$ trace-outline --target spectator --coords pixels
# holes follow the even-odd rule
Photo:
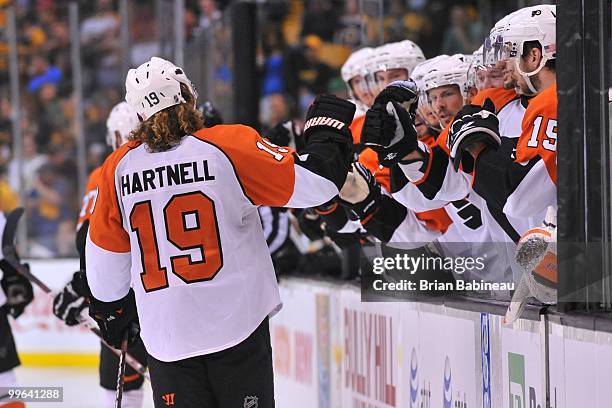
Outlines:
[[[97,87],[116,86],[122,85],[121,75],[119,71],[120,67],[120,47],[117,38],[119,30],[119,17],[117,13],[113,11],[112,1],[108,0],[98,0],[96,3],[95,12],[92,16],[85,19],[81,26],[80,32],[83,45],[82,51],[84,64],[85,68],[89,67],[93,74],[91,77],[96,84],[89,84],[88,88],[97,85]]]
[[[346,0],[345,3],[344,12],[339,21],[339,27],[334,36],[334,43],[347,45],[351,48],[357,48],[362,42],[362,32],[365,15],[360,12],[358,0]]]
[[[260,114],[260,120],[264,128],[269,128],[274,126],[289,119],[289,105],[284,95],[279,93],[275,93],[267,96],[262,99]]]
[[[73,218],[70,213],[70,209],[66,199],[69,188],[66,182],[58,173],[56,167],[48,163],[40,167],[33,178],[32,187],[28,195],[27,207],[29,214],[28,220],[29,224],[29,236],[47,251],[48,256],[52,256],[58,253],[58,234],[60,231],[60,225],[68,221]]]
[[[199,0],[200,11],[199,28],[202,30],[206,30],[222,18],[222,14],[219,8],[216,0]]]
[[[481,31],[480,24],[471,24],[467,9],[464,6],[456,5],[452,7],[450,14],[450,24],[444,34],[442,49],[442,53],[450,55],[459,53],[464,54],[470,54],[480,46],[483,37]]]
[[[22,159],[14,158],[10,163],[8,169],[8,177],[11,188],[15,191],[19,191],[20,185],[24,188],[25,191],[29,191],[33,185],[33,180],[38,169],[47,161],[46,157],[38,153],[34,135],[31,133],[24,133],[22,137]],[[23,174],[22,182],[20,182],[19,173],[19,167],[21,163]]]
[[[6,177],[6,170],[4,166],[0,166],[0,211],[5,212],[9,212],[16,208],[19,204],[19,199],[17,194],[11,187]]]
[[[27,88],[30,93],[36,93],[43,85],[48,84],[58,85],[62,78],[62,73],[60,69],[50,64],[48,56],[40,55],[35,55],[32,59],[30,65],[30,79]]]
[[[264,28],[262,47],[263,52],[262,93],[263,97],[276,93],[283,93],[285,90],[285,69],[286,47],[280,26],[276,24],[273,24]]]
[[[333,40],[335,31],[338,27],[338,17],[333,7],[332,2],[325,0],[313,0],[306,2],[306,11],[303,18],[301,37],[304,38],[310,35],[314,35],[320,38],[321,40],[330,42]]]
[[[303,39],[303,43],[302,47],[294,52],[291,64],[290,72],[293,72],[295,76],[291,83],[289,91],[292,96],[299,104],[301,111],[305,111],[315,95],[328,92],[328,83],[334,74],[332,69],[324,63],[320,61],[318,54],[322,46],[321,38],[313,35],[309,35]]]

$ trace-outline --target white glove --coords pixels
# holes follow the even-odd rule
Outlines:
[[[522,311],[529,298],[534,298],[542,303],[551,305],[557,303],[557,254],[556,235],[557,231],[556,222],[556,209],[549,207],[543,225],[528,231],[520,238],[516,251],[515,259],[518,265],[524,271],[503,322],[509,324],[519,318]]]

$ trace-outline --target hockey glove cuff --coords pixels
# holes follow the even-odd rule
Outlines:
[[[128,333],[128,344],[132,344],[140,331],[135,301],[134,292],[131,288],[128,293],[124,298],[111,302],[103,302],[91,297],[90,302],[89,314],[95,320],[99,327],[104,340],[115,348],[120,349],[123,338],[126,332]]]
[[[447,145],[450,152],[450,157],[453,163],[456,172],[462,163],[462,156],[471,147],[481,144],[494,148],[498,148],[501,143],[501,138],[499,132],[499,122],[495,112],[495,106],[491,100],[487,98],[482,107],[477,105],[466,105],[459,111],[451,125],[448,134]]]
[[[306,116],[303,134],[307,145],[313,142],[330,141],[343,144],[348,146],[352,144],[352,139],[349,127],[353,120],[356,108],[354,104],[346,100],[330,95],[318,95],[311,105]]]
[[[340,192],[339,199],[340,203],[351,211],[356,218],[364,222],[378,210],[378,204],[382,195],[381,187],[377,184],[373,175],[360,163],[353,163],[353,173],[354,181],[358,189],[363,191],[357,194],[349,193],[348,189],[344,189]],[[366,187],[368,192],[362,200],[355,201],[363,196]]]

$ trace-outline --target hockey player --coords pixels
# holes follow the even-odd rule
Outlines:
[[[461,160],[462,151],[469,151],[471,155],[477,158],[475,169],[477,174],[488,174],[498,180],[508,180],[507,184],[497,182],[497,188],[491,183],[479,183],[479,177],[474,178],[474,188],[491,204],[503,209],[506,214],[518,217],[528,217],[539,216],[541,221],[548,206],[556,207],[556,110],[555,40],[555,6],[544,5],[526,8],[513,15],[504,34],[502,58],[514,66],[514,78],[522,94],[534,95],[525,111],[516,146],[516,157],[507,157],[501,149],[487,148],[499,146],[500,130],[483,107],[471,107],[468,117],[453,125],[448,145],[452,147],[451,157],[455,163]],[[464,127],[468,122],[478,126],[471,132]],[[528,204],[524,198],[528,190],[530,199]],[[534,184],[539,186],[534,190]]]
[[[462,117],[453,124],[449,140],[455,154],[450,154],[455,161],[460,160],[462,151],[467,152],[476,159],[475,170],[477,174],[487,174],[495,179],[495,183],[484,183],[475,178],[474,187],[491,205],[501,209],[508,216],[544,220],[544,227],[554,224],[556,204],[556,143],[557,109],[555,64],[556,50],[556,6],[543,5],[522,9],[510,18],[506,29],[502,34],[502,45],[501,58],[514,65],[513,73],[517,88],[524,94],[536,96],[531,99],[524,115],[516,148],[516,157],[508,157],[500,144],[500,129],[489,107],[469,106],[462,111]],[[533,281],[532,274],[537,280],[550,288],[556,287],[556,268],[535,266],[527,268],[521,282]],[[518,296],[513,301],[507,317],[509,322],[519,316],[525,296]],[[539,296],[539,292],[529,291],[529,294],[544,302],[551,303],[550,296]],[[521,240],[523,244],[534,233],[531,229]],[[540,260],[551,266],[550,258],[545,257]],[[553,240],[547,238],[545,247]],[[523,260],[522,265],[531,265]],[[519,249],[518,258],[522,257]]]
[[[503,87],[503,72],[501,69],[494,66],[486,66],[484,62],[483,50],[484,44],[472,54],[472,59],[468,73],[468,87],[474,87],[477,93],[485,89],[495,88],[499,88]],[[467,102],[467,104],[472,104],[472,99],[471,97]]]
[[[347,87],[351,102],[354,102],[357,108],[355,118],[362,117],[367,109],[372,105],[374,97],[369,90],[366,80],[367,72],[365,68],[367,64],[374,54],[374,49],[368,47],[364,47],[353,52],[341,67],[341,76]],[[359,144],[358,136],[354,143]]]
[[[98,192],[98,185],[100,181],[101,166],[92,171],[89,177],[77,226],[77,249],[80,255],[81,270],[73,274],[72,278],[59,294],[55,296],[53,304],[53,313],[69,326],[81,323],[86,316],[81,316],[88,311],[90,292],[83,274],[85,270],[85,238],[88,232],[90,217],[97,202]],[[107,130],[107,143],[114,151],[127,142],[130,132],[135,129],[139,122],[135,110],[125,102],[121,102],[113,107],[106,122]],[[100,355],[100,365],[99,369],[100,385],[103,389],[104,401],[100,406],[113,407],[115,403],[117,375],[118,357],[102,345]],[[137,408],[142,406],[144,394],[143,383],[145,379],[128,365],[124,379],[123,406],[127,408]],[[142,342],[139,338],[127,351],[146,367],[146,353]]]
[[[401,80],[408,80],[414,68],[419,64],[425,61],[424,54],[418,45],[409,40],[385,44],[375,49],[374,54],[366,66],[368,87],[375,98],[390,82]],[[380,163],[376,154],[372,149],[366,148],[359,154],[359,161],[374,175],[376,179],[387,191],[391,191],[390,175],[388,169],[380,166]]]
[[[25,308],[33,299],[33,289],[31,283],[14,269],[12,265],[5,260],[0,245],[0,390],[4,387],[17,387],[17,382],[13,369],[21,364],[20,363],[8,318],[10,316],[16,320],[23,313]],[[5,408],[23,408],[26,406],[21,402],[9,400],[9,396],[0,391],[0,407]],[[5,230],[6,220],[4,213],[0,212],[0,239],[3,235]],[[22,264],[22,267],[28,268],[28,264]]]
[[[142,338],[147,348],[155,407],[164,407],[171,402],[182,407],[274,406],[272,366],[268,319],[281,305],[276,280],[257,211],[257,206],[314,207],[335,197],[345,180],[350,160],[351,137],[348,127],[356,110],[354,104],[331,96],[318,96],[306,116],[304,135],[306,143],[299,156],[290,149],[272,145],[249,127],[238,125],[220,125],[203,130],[201,116],[195,108],[196,93],[182,69],[156,56],[136,69],[130,70],[126,80],[126,100],[138,112],[141,122],[128,143],[117,150],[107,159],[102,169],[98,197],[86,246],[87,277],[93,296],[89,312],[97,321],[106,340],[117,347],[130,332],[137,306]]]
[[[387,141],[385,147],[379,150],[379,157],[391,156],[396,158],[384,164],[390,166],[399,162],[399,168],[406,177],[393,177],[401,183],[392,196],[409,208],[431,205],[443,206],[454,222],[438,241],[444,242],[446,252],[454,255],[470,253],[482,255],[489,252],[497,261],[497,274],[494,278],[502,277],[508,270],[507,251],[500,252],[492,243],[496,241],[504,242],[507,238],[503,237],[505,233],[496,220],[497,214],[492,214],[482,199],[470,192],[469,169],[465,168],[457,174],[448,165],[449,161],[443,141],[447,135],[449,122],[462,107],[467,95],[466,87],[468,63],[462,56],[456,55],[438,60],[434,65],[429,67],[429,74],[424,77],[424,90],[428,97],[432,108],[440,118],[441,125],[447,125],[438,139],[439,146],[430,147],[423,143],[417,144],[415,139],[408,143],[404,138],[412,124],[400,112],[401,106],[387,107],[395,117],[396,138]],[[369,128],[367,120],[364,134],[365,138],[374,141],[380,138],[380,128]],[[372,117],[384,122],[389,112],[372,110]],[[498,222],[504,226],[508,223],[503,220]],[[416,148],[417,152],[408,153]],[[489,279],[494,275],[488,273]],[[503,235],[496,239],[497,234]]]
[[[440,132],[439,120],[427,103],[427,95],[423,90],[424,86],[423,79],[429,72],[429,67],[437,61],[448,56],[444,54],[425,61],[416,66],[410,76],[415,83],[419,92],[414,121],[418,139],[431,146],[435,145],[435,142]]]

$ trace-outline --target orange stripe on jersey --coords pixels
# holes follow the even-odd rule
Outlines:
[[[506,105],[513,100],[519,97],[517,93],[512,89],[508,90],[501,88],[490,88],[484,89],[478,92],[474,97],[471,102],[473,104],[482,106],[484,102],[487,98],[490,98],[494,104],[497,112],[498,112]]]
[[[97,190],[101,171],[102,167],[100,166],[95,169],[90,173],[86,187],[85,193],[82,200],[82,207],[79,216],[77,226],[77,231],[83,223],[90,218],[91,214],[93,211],[96,202],[97,196]]]
[[[557,145],[557,89],[556,84],[546,89],[530,100],[529,104],[525,112],[522,123],[522,132],[517,143],[516,158],[516,162],[526,162],[538,156],[543,159],[549,175],[556,186],[557,180],[556,149]]]
[[[353,140],[353,144],[359,144],[362,130],[365,119],[365,115],[361,115],[353,120],[349,128],[351,132]]]
[[[450,124],[452,124],[452,119],[447,126],[442,130],[437,139],[436,142],[438,145],[440,147],[445,151],[447,155],[450,155],[450,151],[447,145],[448,135]]]
[[[374,176],[377,182],[382,186],[389,192],[391,191],[390,172],[389,168],[384,167],[380,167],[377,154],[374,150],[370,148],[366,148],[360,153],[359,157],[358,162],[365,166]]]
[[[429,146],[430,148],[436,145],[436,138],[434,135],[430,134],[425,134],[424,136],[419,139],[419,140]]]
[[[124,382],[132,382],[141,378],[140,374],[136,373],[137,374],[129,375],[124,375]]]
[[[222,151],[230,161],[246,196],[255,205],[266,205],[274,207],[283,207],[293,195],[295,179],[295,174],[293,150],[287,147],[279,147],[264,139],[253,129],[247,126],[239,125],[218,125],[214,127],[202,129],[194,133],[194,136],[201,140],[212,144]]]
[[[129,151],[140,144],[136,142],[128,142],[120,147],[107,158],[101,168],[98,185],[98,196],[94,210],[90,218],[90,225],[89,232],[91,241],[99,247],[108,251],[119,253],[123,253],[130,252],[131,248],[129,236],[123,227],[122,216],[116,192],[115,181],[115,174],[118,164]]]
[[[438,209],[430,210],[422,212],[415,213],[416,217],[420,220],[424,222],[429,229],[439,231],[444,234],[452,223],[452,219],[448,215],[444,208],[440,208]]]

